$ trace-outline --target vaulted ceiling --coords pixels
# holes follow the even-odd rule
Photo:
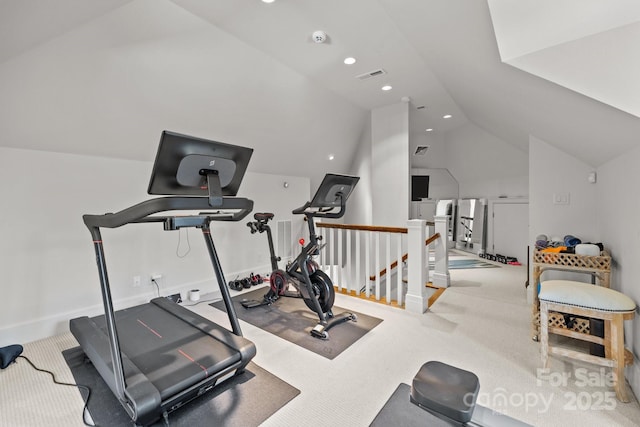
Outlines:
[[[410,98],[415,118],[411,122],[412,132],[446,132],[469,122],[526,151],[531,133],[595,167],[637,146],[640,140],[640,61],[636,52],[640,34],[640,8],[635,0],[277,0],[269,4],[256,0],[5,0],[0,1],[0,125],[3,129],[2,146],[38,149],[152,161],[160,130],[167,129],[255,148],[251,170],[288,175],[314,175],[347,169],[370,110]],[[315,43],[310,35],[318,29],[328,34],[325,43]],[[356,77],[382,68],[384,74],[364,79]],[[342,60],[351,55],[358,62],[346,66]],[[383,84],[393,88],[382,92]]]

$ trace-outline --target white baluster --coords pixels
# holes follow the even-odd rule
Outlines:
[[[317,259],[321,271],[326,271],[325,266],[326,259],[325,258],[324,250],[321,250],[319,255]],[[325,228],[316,228],[317,232],[318,235],[321,242],[326,242],[325,238],[326,230]]]
[[[366,231],[366,236],[365,259],[365,284],[366,282],[365,294],[368,299],[370,296],[370,285],[371,279],[370,281],[371,269],[371,231]]]
[[[360,295],[361,283],[361,242],[362,234],[358,229],[355,232],[356,241],[355,248],[355,283],[354,287],[356,292],[356,295]]]
[[[380,283],[381,279],[380,274],[380,233],[376,231],[374,240],[375,242],[375,298],[378,302],[380,299]]]
[[[399,306],[402,306],[404,298],[404,290],[403,277],[402,246],[402,233],[397,233],[397,248],[396,252],[397,266],[396,268],[397,272],[397,301]]]
[[[352,232],[348,229],[345,229],[346,245],[346,249],[345,264],[346,272],[344,280],[344,288],[350,291],[352,287],[352,264],[351,241]]]
[[[387,304],[391,304],[392,299],[391,284],[392,283],[391,276],[392,273],[391,268],[392,259],[391,261],[391,240],[392,236],[391,233],[386,233],[386,243],[385,247],[386,257],[386,281],[385,279],[386,288],[385,297]]]
[[[337,251],[338,253],[336,263],[337,273],[336,271],[336,276],[339,289],[342,289],[344,281],[343,276],[343,230],[339,229],[335,229],[338,235],[338,246]]]

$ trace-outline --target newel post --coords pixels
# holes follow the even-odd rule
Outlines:
[[[408,221],[407,250],[408,256],[407,260],[408,264],[408,283],[405,306],[406,310],[410,312],[422,314],[428,309],[428,299],[427,290],[425,286],[427,281],[426,247],[425,243],[426,237],[426,221],[414,219]]]
[[[437,287],[444,288],[449,287],[450,283],[450,278],[448,266],[448,231],[449,217],[447,214],[442,216],[435,216],[434,220],[435,224],[435,232],[440,234],[440,238],[434,242],[435,261],[434,270],[432,281],[433,285]]]

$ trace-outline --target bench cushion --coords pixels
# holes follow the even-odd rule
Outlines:
[[[634,311],[636,306],[635,302],[627,296],[615,290],[586,283],[567,280],[548,280],[541,283],[540,291],[538,296],[539,300],[575,306],[585,308],[613,312],[623,312]]]
[[[429,361],[422,366],[414,378],[411,386],[410,401],[424,409],[437,413],[461,423],[465,423],[471,420],[480,386],[478,378],[474,373],[437,361]]]

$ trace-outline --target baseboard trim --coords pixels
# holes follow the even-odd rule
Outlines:
[[[92,317],[103,313],[103,307],[101,303],[96,305],[86,306],[73,310],[40,317],[27,321],[0,327],[0,347],[15,344],[22,344],[69,332],[69,320],[77,317],[84,316]],[[187,293],[192,289],[199,289],[203,290],[212,289],[219,294],[215,280],[210,279],[182,284],[177,286],[160,288],[162,297],[178,293]],[[122,309],[144,303],[157,296],[157,291],[155,287],[146,287],[144,292],[114,301],[114,306],[116,310]],[[250,272],[263,271],[265,267],[228,274],[226,278],[242,277],[249,276]]]

